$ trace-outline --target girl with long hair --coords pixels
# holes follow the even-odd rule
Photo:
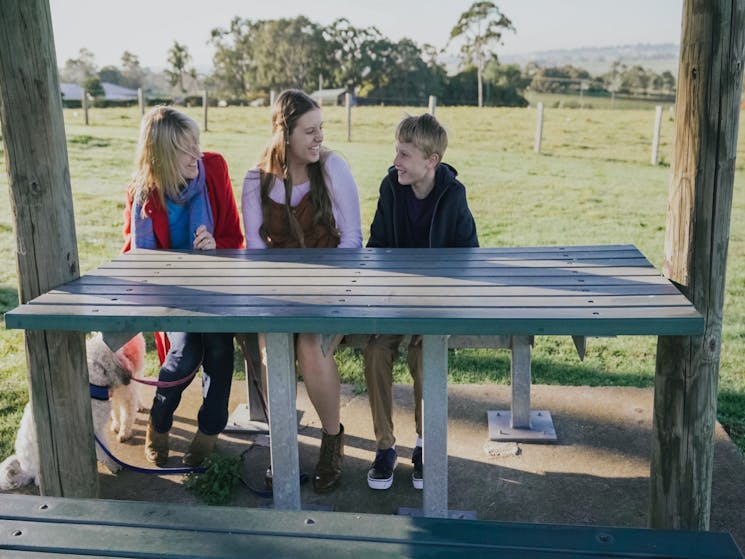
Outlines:
[[[361,248],[362,240],[358,191],[348,166],[341,156],[323,147],[323,125],[321,107],[303,91],[291,89],[282,92],[277,98],[272,111],[272,137],[256,166],[248,171],[243,184],[242,212],[248,248],[329,248],[338,247]],[[340,479],[344,451],[343,426],[340,422],[340,379],[332,353],[342,336],[337,336],[329,352],[322,352],[320,334],[300,333],[296,335],[295,349],[298,363],[308,394],[323,426],[320,456],[313,475],[313,487],[318,492],[326,492],[335,488]]]

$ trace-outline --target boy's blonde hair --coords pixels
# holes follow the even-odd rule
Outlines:
[[[439,157],[439,161],[441,162],[448,144],[447,130],[431,115],[426,113],[419,116],[409,116],[405,118],[398,124],[395,134],[396,140],[401,143],[409,143],[414,145],[417,149],[421,150],[426,158],[436,153]]]
[[[158,106],[149,111],[142,120],[135,162],[135,170],[130,189],[132,195],[139,190],[143,202],[154,192],[164,206],[166,198],[177,199],[180,187],[186,183],[178,168],[177,156],[180,151],[190,153],[194,144],[199,145],[199,128],[195,121],[186,115],[170,107]]]

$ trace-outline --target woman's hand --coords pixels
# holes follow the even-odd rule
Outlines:
[[[193,248],[199,250],[210,250],[216,248],[216,242],[213,236],[207,229],[204,225],[200,225],[195,232],[195,236],[193,244]]]

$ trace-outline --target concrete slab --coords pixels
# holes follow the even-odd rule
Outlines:
[[[459,511],[474,511],[479,519],[525,522],[640,527],[647,526],[649,467],[653,390],[621,387],[577,387],[534,385],[532,391],[532,407],[550,411],[559,439],[546,443],[500,442],[489,440],[487,411],[509,408],[510,386],[490,385],[450,385],[449,390],[449,419],[448,434],[449,508]],[[394,514],[401,509],[421,509],[423,495],[412,487],[410,455],[415,441],[412,389],[408,384],[394,386],[394,422],[398,439],[399,463],[392,489],[379,492],[366,487],[366,471],[374,456],[375,446],[366,393],[356,394],[351,386],[342,386],[342,417],[347,435],[345,465],[341,487],[329,495],[316,495],[308,483],[302,486],[303,507],[355,512]],[[745,460],[723,430],[717,424],[711,516],[711,530],[731,532],[741,548],[745,550]],[[126,470],[114,476],[100,467],[101,498],[191,503],[201,502],[182,486],[183,475],[146,475]],[[243,479],[256,489],[263,490],[263,474],[269,463],[269,451],[261,435],[233,433],[220,435],[218,451],[244,455]],[[317,459],[321,427],[301,382],[298,387],[300,470],[310,475]],[[201,396],[198,381],[187,389],[173,425],[170,466],[181,466],[181,457],[196,429],[195,418]],[[147,412],[138,415],[135,438],[127,443],[112,445],[112,451],[122,460],[140,466],[147,466],[142,453]],[[271,507],[271,499],[255,495],[246,486],[238,486],[230,506]],[[234,382],[230,410],[246,400],[245,382]],[[145,388],[146,402],[151,400],[152,389]]]

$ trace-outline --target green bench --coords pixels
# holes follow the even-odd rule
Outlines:
[[[143,502],[0,495],[0,556],[17,559],[104,557],[151,558],[309,558],[326,559],[355,557],[476,559],[481,558],[550,559],[589,558],[743,559],[731,535],[724,533],[558,525],[548,525],[314,511],[286,511],[229,507],[189,506]]]
[[[482,335],[457,335],[448,337],[448,349],[477,348],[501,349],[510,351],[511,393],[510,409],[489,411],[487,415],[489,438],[496,441],[516,441],[537,442],[556,441],[557,437],[550,411],[531,409],[531,348],[534,343],[534,336]],[[250,375],[258,375],[258,370],[264,373],[260,358],[256,334],[237,334],[236,339],[244,357],[246,374],[249,378],[246,402],[239,405],[231,412],[226,431],[268,433],[268,421],[263,404],[266,400],[266,384],[264,375],[254,383]],[[368,336],[352,334],[344,337],[338,348],[364,349]],[[579,356],[583,360],[586,350],[586,336],[571,336]],[[406,336],[400,347],[405,350],[411,336]],[[332,340],[334,335],[326,336],[324,341]]]

